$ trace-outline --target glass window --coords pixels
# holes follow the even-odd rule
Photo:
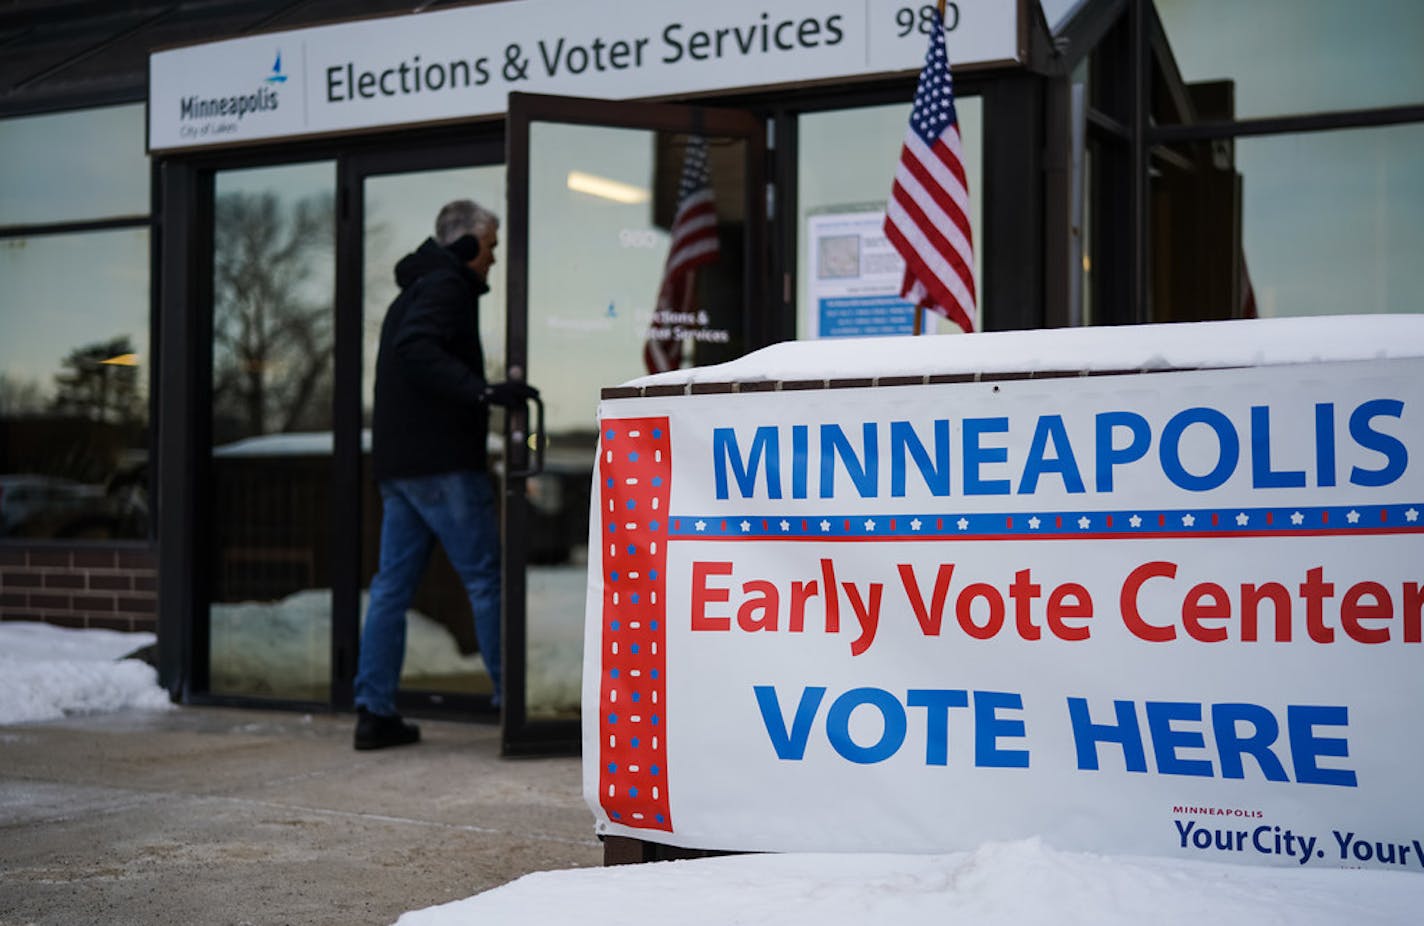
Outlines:
[[[149,162],[145,150],[144,105],[134,104],[121,106],[0,120],[0,226],[54,223],[146,214],[150,212]]]
[[[87,538],[145,538],[148,531],[147,485],[149,332],[149,233],[146,227],[103,232],[0,239],[0,537]]]
[[[886,204],[912,107],[907,103],[805,114],[799,117],[797,299],[798,337],[911,332],[912,309],[898,297],[904,265],[881,231]],[[976,96],[956,99],[970,198],[970,224],[975,243],[982,240],[982,104]],[[981,250],[975,249],[975,277],[979,284],[978,303],[983,303]],[[927,312],[924,330],[935,332],[938,316]],[[957,330],[952,324],[939,320],[940,330]]]
[[[215,693],[324,701],[329,693],[331,617],[330,544],[334,282],[333,162],[220,172],[214,180],[214,253],[212,374],[211,619],[210,688]]]
[[[1414,0],[1250,0],[1156,0],[1157,9],[1183,78],[1189,82],[1230,79],[1235,82],[1236,118],[1386,106],[1424,102],[1424,55],[1419,54],[1424,34],[1424,4]]]
[[[1174,321],[1251,317],[1418,312],[1424,309],[1416,296],[1424,287],[1424,264],[1417,259],[1424,246],[1424,177],[1417,168],[1424,160],[1424,124],[1248,138],[1184,147],[1194,163],[1189,170],[1167,163],[1153,176],[1153,321]]]
[[[1259,316],[1424,312],[1419,296],[1424,288],[1424,193],[1424,124],[1383,128],[1236,140],[1236,166],[1242,177],[1244,264]]]

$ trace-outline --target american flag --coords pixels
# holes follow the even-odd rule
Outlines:
[[[915,304],[944,315],[966,331],[972,331],[975,300],[972,235],[968,219],[968,190],[941,16],[936,10],[931,27],[931,37],[893,185],[883,230],[907,264],[900,294]]]
[[[663,273],[652,323],[653,328],[668,331],[674,327],[691,327],[678,320],[677,316],[696,312],[695,287],[696,268],[718,259],[719,251],[714,193],[711,186],[707,142],[703,136],[692,136],[686,148],[677,200],[678,205],[670,230],[671,242]],[[649,374],[681,368],[683,346],[681,338],[655,338],[651,331],[644,347],[644,361]]]

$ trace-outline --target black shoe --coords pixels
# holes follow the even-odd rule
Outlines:
[[[354,749],[359,750],[371,750],[416,743],[420,738],[419,728],[416,724],[406,721],[399,715],[381,715],[370,712],[364,708],[358,708],[358,718],[354,738]]]

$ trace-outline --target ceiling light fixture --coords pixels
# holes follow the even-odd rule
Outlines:
[[[646,202],[651,198],[648,190],[610,179],[578,171],[570,171],[567,178],[568,189],[625,204],[634,204]]]

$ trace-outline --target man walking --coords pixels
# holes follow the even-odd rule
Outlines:
[[[480,650],[493,684],[493,704],[498,705],[502,696],[499,545],[494,490],[488,470],[486,445],[490,405],[517,406],[539,394],[524,382],[486,383],[477,302],[488,289],[487,278],[497,244],[499,218],[470,199],[445,204],[435,220],[435,235],[397,263],[395,273],[401,291],[388,310],[382,326],[376,373],[373,427],[373,466],[383,503],[378,573],[372,580],[355,685],[358,712],[354,748],[375,749],[418,742],[420,729],[400,716],[394,704],[405,650],[407,609],[437,538],[468,593]]]

